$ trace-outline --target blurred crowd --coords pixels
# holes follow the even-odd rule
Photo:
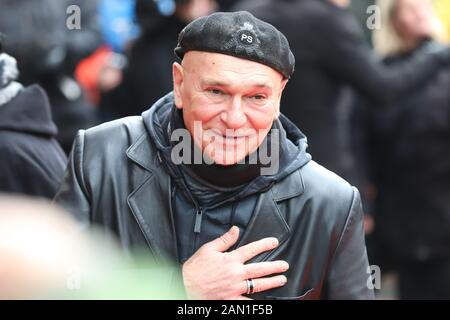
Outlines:
[[[122,117],[139,115],[172,89],[172,66],[178,34],[185,25],[197,18],[218,11],[246,10],[275,26],[286,35],[296,59],[296,72],[287,85],[280,110],[306,134],[313,159],[357,186],[363,196],[369,262],[380,266],[382,272],[394,272],[398,279],[398,297],[404,299],[450,299],[450,61],[447,52],[450,35],[450,0],[123,0],[0,0],[0,31],[2,35],[0,53],[0,192],[52,199],[64,174],[73,140],[78,130]],[[17,212],[9,198],[0,198],[0,299],[9,274],[22,271],[13,267],[28,263],[23,255],[5,258],[13,249],[2,231],[6,211],[17,220],[7,226],[18,228],[25,220],[30,229],[34,218],[26,213],[43,214],[44,206],[16,200]],[[74,4],[80,8],[80,27],[70,27],[67,20],[77,13],[66,10]],[[57,249],[62,252],[78,240],[69,239]],[[63,221],[47,227],[57,234],[55,225],[72,227],[70,222]],[[49,275],[34,275],[36,283]],[[48,221],[59,220],[52,210]],[[33,252],[33,245],[18,250]],[[377,5],[375,12],[366,10],[372,5]],[[369,19],[375,19],[373,25],[368,24]]]

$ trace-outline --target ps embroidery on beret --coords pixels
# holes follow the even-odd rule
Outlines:
[[[231,38],[224,46],[225,50],[229,50],[233,48],[236,54],[242,54],[250,56],[255,55],[262,59],[264,56],[260,48],[261,43],[254,29],[253,24],[246,22],[235,32]]]
[[[254,32],[254,28],[252,24],[247,22],[245,22],[243,26],[243,27],[240,28],[238,32],[238,37],[241,43],[246,44],[244,45],[249,45],[253,44],[254,41],[256,41],[256,36]]]

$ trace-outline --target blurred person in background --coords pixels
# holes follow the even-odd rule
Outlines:
[[[359,0],[357,1],[350,1],[350,5],[349,8],[353,14],[357,19],[361,27],[362,26],[366,26],[367,24],[368,12],[367,12],[369,7],[375,4],[375,0]],[[363,28],[362,28],[364,33],[366,37],[367,42],[371,45],[372,41],[372,30],[369,28],[365,27]]]
[[[236,5],[235,10],[248,10],[256,16],[273,24],[285,34],[289,40],[297,61],[297,71],[288,84],[283,99],[283,113],[304,131],[311,146],[310,151],[314,159],[322,165],[348,179],[353,178],[353,162],[349,161],[348,154],[349,141],[347,133],[348,127],[343,119],[341,98],[345,93],[343,89],[349,86],[377,102],[388,102],[411,94],[432,79],[443,66],[450,64],[450,53],[449,48],[428,52],[426,46],[417,50],[400,64],[393,66],[386,66],[372,50],[365,37],[362,28],[348,8],[351,0],[244,0]]]
[[[139,34],[139,27],[136,20],[135,14],[136,0],[98,0],[98,7],[99,23],[105,44],[109,46],[113,52],[120,53],[125,53]]]
[[[399,293],[401,299],[450,299],[450,93],[450,67],[443,67],[424,85],[396,102],[385,105],[362,98],[355,107],[353,132],[359,163],[365,165],[367,172],[367,185],[360,189],[374,190],[374,207],[375,228],[369,247],[372,262],[381,266],[382,270],[393,270],[398,272]],[[444,38],[442,26],[436,17],[431,0],[380,0],[378,4],[382,10],[382,28],[374,32],[374,43],[376,51],[383,56],[388,67],[395,68],[402,65],[426,46],[445,47],[437,41]]]
[[[2,51],[2,38],[0,33],[0,192],[16,193],[48,198],[53,198],[61,180],[67,163],[66,156],[56,139],[57,129],[52,119],[50,107],[47,96],[40,86],[34,85],[25,87],[20,83],[16,81],[19,74],[15,59]]]
[[[81,88],[74,78],[73,74],[77,64],[80,60],[92,53],[102,42],[97,22],[97,2],[89,0],[62,1],[48,0],[2,0],[0,6],[0,29],[5,33],[8,40],[4,50],[18,60],[20,68],[20,81],[25,84],[37,83],[41,85],[48,94],[52,110],[53,118],[59,130],[57,138],[65,151],[69,152],[77,130],[90,127],[96,124],[96,112],[87,102]],[[80,8],[81,20],[80,29],[69,30],[65,22],[69,17],[66,11],[69,5],[76,5]]]
[[[139,33],[139,29],[135,20],[135,0],[100,0],[98,6],[98,18],[101,32],[104,43],[93,53],[78,64],[75,71],[75,76],[77,80],[83,88],[90,102],[98,108],[102,92],[106,92],[118,86],[122,80],[122,72],[126,62],[125,54]],[[100,113],[99,117],[102,118],[100,109]]]
[[[196,18],[210,14],[218,8],[215,0],[136,0],[136,17],[140,30],[140,36],[132,46],[131,51],[128,56],[128,64],[124,71],[120,85],[113,89],[105,90],[101,100],[101,110],[103,117],[107,120],[133,115],[139,115],[158,99],[172,89],[172,75],[170,71],[174,56],[173,49],[176,44],[178,34],[184,26]]]
[[[185,298],[180,277],[177,277],[176,269],[168,262],[157,266],[141,252],[134,252],[132,256],[125,256],[120,252],[115,238],[98,230],[85,231],[63,210],[46,201],[36,200],[24,197],[0,195],[0,300],[7,299],[181,299]]]

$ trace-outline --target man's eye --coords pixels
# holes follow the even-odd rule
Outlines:
[[[208,89],[208,93],[209,92],[215,95],[222,95],[223,93],[224,92],[218,89]]]
[[[253,99],[258,100],[264,100],[265,98],[265,96],[263,95],[256,95],[252,97]]]

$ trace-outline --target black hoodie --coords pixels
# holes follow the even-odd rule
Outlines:
[[[43,197],[50,199],[54,197],[65,170],[67,159],[63,151],[55,138],[58,130],[52,120],[48,99],[44,91],[37,84],[25,88],[14,98],[9,102],[0,106],[0,192],[8,192]]]
[[[142,114],[146,128],[161,156],[166,169],[172,179],[172,206],[174,213],[175,225],[178,237],[177,242],[180,263],[186,261],[201,245],[218,237],[224,233],[233,225],[239,226],[242,236],[252,215],[259,194],[268,190],[274,183],[282,180],[303,166],[311,160],[311,156],[306,152],[307,144],[306,138],[295,125],[282,115],[273,125],[280,128],[280,148],[282,156],[280,160],[278,173],[272,175],[258,176],[239,188],[235,188],[222,194],[216,188],[203,184],[202,192],[210,192],[214,198],[207,206],[203,207],[193,194],[191,189],[192,183],[186,183],[185,170],[181,170],[181,165],[175,165],[171,160],[172,145],[169,138],[171,132],[170,123],[176,110],[173,103],[173,94],[171,93],[161,99],[147,111]],[[201,185],[201,181],[197,181],[197,185]]]

